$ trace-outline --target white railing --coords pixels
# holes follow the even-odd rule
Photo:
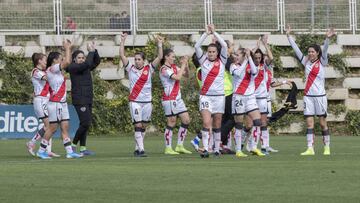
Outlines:
[[[17,0],[0,0],[0,32],[25,32],[36,31],[64,33],[75,32],[113,32],[126,31],[135,33],[139,32],[173,32],[177,33],[196,32],[204,30],[204,24],[215,23],[218,30],[230,32],[283,32],[286,24],[290,24],[294,30],[301,31],[315,30],[320,32],[332,26],[337,30],[355,33],[360,30],[360,0],[239,0],[133,0],[46,0],[33,0],[29,1]]]
[[[28,1],[8,0],[0,1],[0,31],[19,31],[23,32],[44,31],[55,31],[56,22],[55,9],[55,0],[41,1]]]

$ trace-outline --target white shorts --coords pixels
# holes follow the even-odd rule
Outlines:
[[[41,97],[37,96],[39,97],[34,97],[33,101],[33,105],[35,114],[38,118],[39,119],[47,118],[48,116],[48,107],[49,98],[45,97]]]
[[[313,97],[309,96],[305,96],[303,97],[304,105],[304,115],[307,116],[327,116],[327,97],[325,96]]]
[[[232,103],[232,114],[235,115],[239,115],[246,114],[252,111],[257,110],[258,110],[258,107],[255,96],[254,95],[250,95],[246,96],[237,94],[233,94]]]
[[[223,114],[225,109],[225,96],[214,96],[200,95],[199,102],[199,108],[200,112],[203,110],[208,110],[211,114],[215,114],[219,113]]]
[[[267,98],[256,98],[256,100],[259,110],[261,114],[268,114],[268,105]]]
[[[49,122],[50,123],[58,123],[64,121],[70,120],[68,106],[69,105],[65,102],[53,102],[49,101],[48,104]]]
[[[176,100],[172,100],[162,101],[162,105],[165,112],[165,116],[168,117],[172,116],[176,116],[182,113],[187,112],[187,109],[183,100],[182,99],[178,99]]]
[[[267,117],[269,117],[269,119],[272,115],[272,103],[270,99],[268,99],[267,102],[268,108],[268,112]]]
[[[130,111],[133,123],[133,124],[137,123],[141,123],[141,122],[145,123],[149,123],[151,118],[152,108],[152,103],[149,102],[147,103],[134,102],[130,101],[129,103]]]

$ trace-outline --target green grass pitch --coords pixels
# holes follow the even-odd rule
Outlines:
[[[50,160],[41,160],[28,156],[25,147],[26,140],[0,140],[0,202],[304,202],[360,202],[360,137],[332,137],[332,155],[327,157],[322,155],[323,148],[320,137],[316,137],[315,149],[317,154],[312,157],[303,157],[298,154],[305,150],[305,137],[294,136],[282,137],[272,137],[271,142],[273,147],[278,148],[281,152],[265,157],[258,157],[252,156],[239,160],[235,156],[227,155],[217,158],[201,159],[197,153],[190,155],[167,156],[162,153],[164,148],[162,136],[148,136],[145,141],[145,147],[149,157],[145,158],[136,158],[132,157],[133,147],[133,137],[89,137],[87,146],[98,153],[93,157],[88,157],[78,160],[68,160],[64,158],[64,150],[59,139],[54,142],[55,151],[62,154],[62,158]],[[187,149],[191,147],[187,138]]]

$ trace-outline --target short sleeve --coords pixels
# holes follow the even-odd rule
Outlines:
[[[174,73],[175,72],[171,69],[165,66],[163,66],[161,70],[161,75],[167,78],[171,78],[171,77]]]
[[[32,74],[32,76],[33,78],[41,80],[45,75],[45,72],[41,71],[37,69],[35,69]]]
[[[130,61],[129,59],[128,62],[124,67],[127,72],[128,72],[132,69],[131,68],[133,65]]]

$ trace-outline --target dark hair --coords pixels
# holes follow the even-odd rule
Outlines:
[[[44,57],[46,57],[46,55],[41,53],[33,53],[32,57],[32,61],[35,68],[38,64],[39,63],[39,59],[40,60]]]
[[[260,63],[264,63],[264,53],[260,50],[262,49],[257,48],[259,49],[256,49],[255,53],[254,51],[252,58],[255,54],[260,53],[261,55],[261,59]]]
[[[196,55],[196,54],[195,52],[192,56],[192,61],[196,69],[197,68],[201,66]]]
[[[175,52],[171,49],[166,49],[163,51],[164,55],[163,53],[163,58],[161,59],[160,63],[162,66],[165,62],[166,58],[165,57],[170,55],[170,54]]]
[[[59,52],[50,52],[47,59],[47,68],[51,66],[54,60],[58,59],[61,55]]]
[[[240,48],[237,50],[241,51],[243,56],[245,56],[246,52],[245,53],[245,48]]]
[[[218,53],[217,57],[220,57],[221,48],[221,44],[217,41],[215,43],[211,43],[207,46],[209,47],[207,48],[214,47],[216,48]]]
[[[136,55],[140,55],[140,56],[144,61],[145,59],[145,53],[140,51],[137,52],[133,55],[135,56]]]
[[[310,49],[308,48],[312,48],[319,54],[318,57],[319,58],[323,57],[322,56],[322,52],[321,47],[317,44],[312,44],[307,48]]]
[[[73,52],[72,57],[72,61],[74,61],[76,57],[80,54],[84,54],[85,55],[83,51],[81,50],[77,50]]]

